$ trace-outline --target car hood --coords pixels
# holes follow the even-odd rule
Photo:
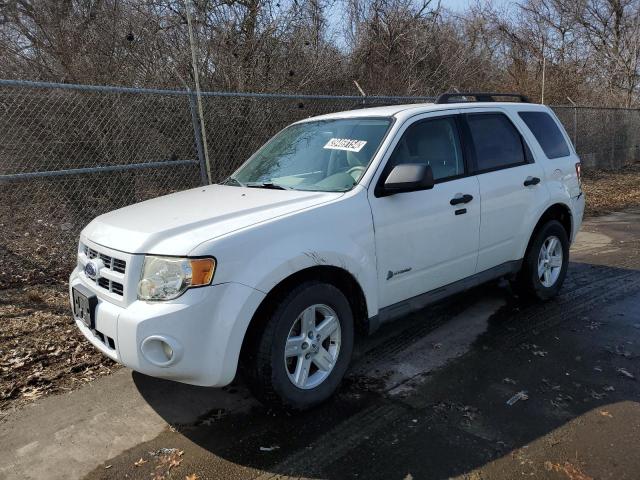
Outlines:
[[[344,193],[324,192],[310,192],[291,190],[278,190],[217,185],[210,185],[159,197],[110,212],[96,218],[82,231],[82,237],[109,248],[129,253],[146,253],[164,255],[186,255],[194,248],[201,243],[252,225],[305,209],[339,198]]]

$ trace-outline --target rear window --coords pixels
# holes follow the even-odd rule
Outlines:
[[[561,132],[553,118],[547,112],[533,112],[519,112],[519,115],[534,135],[546,155],[549,159],[553,159],[568,156],[570,152],[569,148]]]

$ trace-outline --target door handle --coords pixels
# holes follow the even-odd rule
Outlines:
[[[449,200],[451,205],[456,205],[470,202],[473,200],[473,196],[468,194],[463,194],[465,195],[456,195],[453,199]]]
[[[539,184],[541,180],[537,177],[528,176],[525,180],[524,182],[524,186],[526,187],[529,186],[533,186]]]

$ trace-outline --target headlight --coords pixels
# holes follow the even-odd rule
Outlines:
[[[215,271],[216,261],[212,258],[201,258],[197,259],[151,256],[145,256],[141,279],[138,285],[138,298],[142,300],[169,300],[177,298],[185,292],[188,288],[210,284]]]

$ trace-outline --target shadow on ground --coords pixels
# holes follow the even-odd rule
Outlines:
[[[388,372],[377,367],[364,375],[350,375],[334,399],[313,411],[297,414],[270,411],[255,402],[240,381],[223,390],[192,387],[133,374],[136,386],[152,408],[175,428],[109,461],[110,469],[98,468],[89,477],[100,478],[148,478],[154,467],[153,461],[134,469],[133,463],[151,451],[169,447],[183,450],[179,475],[197,473],[200,478],[270,478],[276,474],[309,478],[448,478],[477,471],[477,478],[512,478],[523,474],[567,479],[566,469],[574,468],[586,478],[605,476],[620,478],[640,471],[637,449],[640,444],[640,421],[638,416],[640,361],[640,271],[623,259],[615,267],[572,262],[561,296],[545,304],[524,304],[510,294],[508,288],[493,285],[478,288],[398,322],[359,344],[356,365],[370,363],[387,344],[401,338],[410,339],[417,330],[422,336],[443,326],[449,315],[480,301],[487,295],[501,295],[507,304],[492,316],[467,353],[435,371],[422,372],[402,394],[392,395],[385,389],[384,377]],[[211,412],[195,420],[189,418],[189,403],[202,396],[210,397]],[[590,451],[596,441],[615,447],[612,453]],[[520,391],[529,397],[508,406],[507,401]],[[385,368],[394,370],[393,355]]]

